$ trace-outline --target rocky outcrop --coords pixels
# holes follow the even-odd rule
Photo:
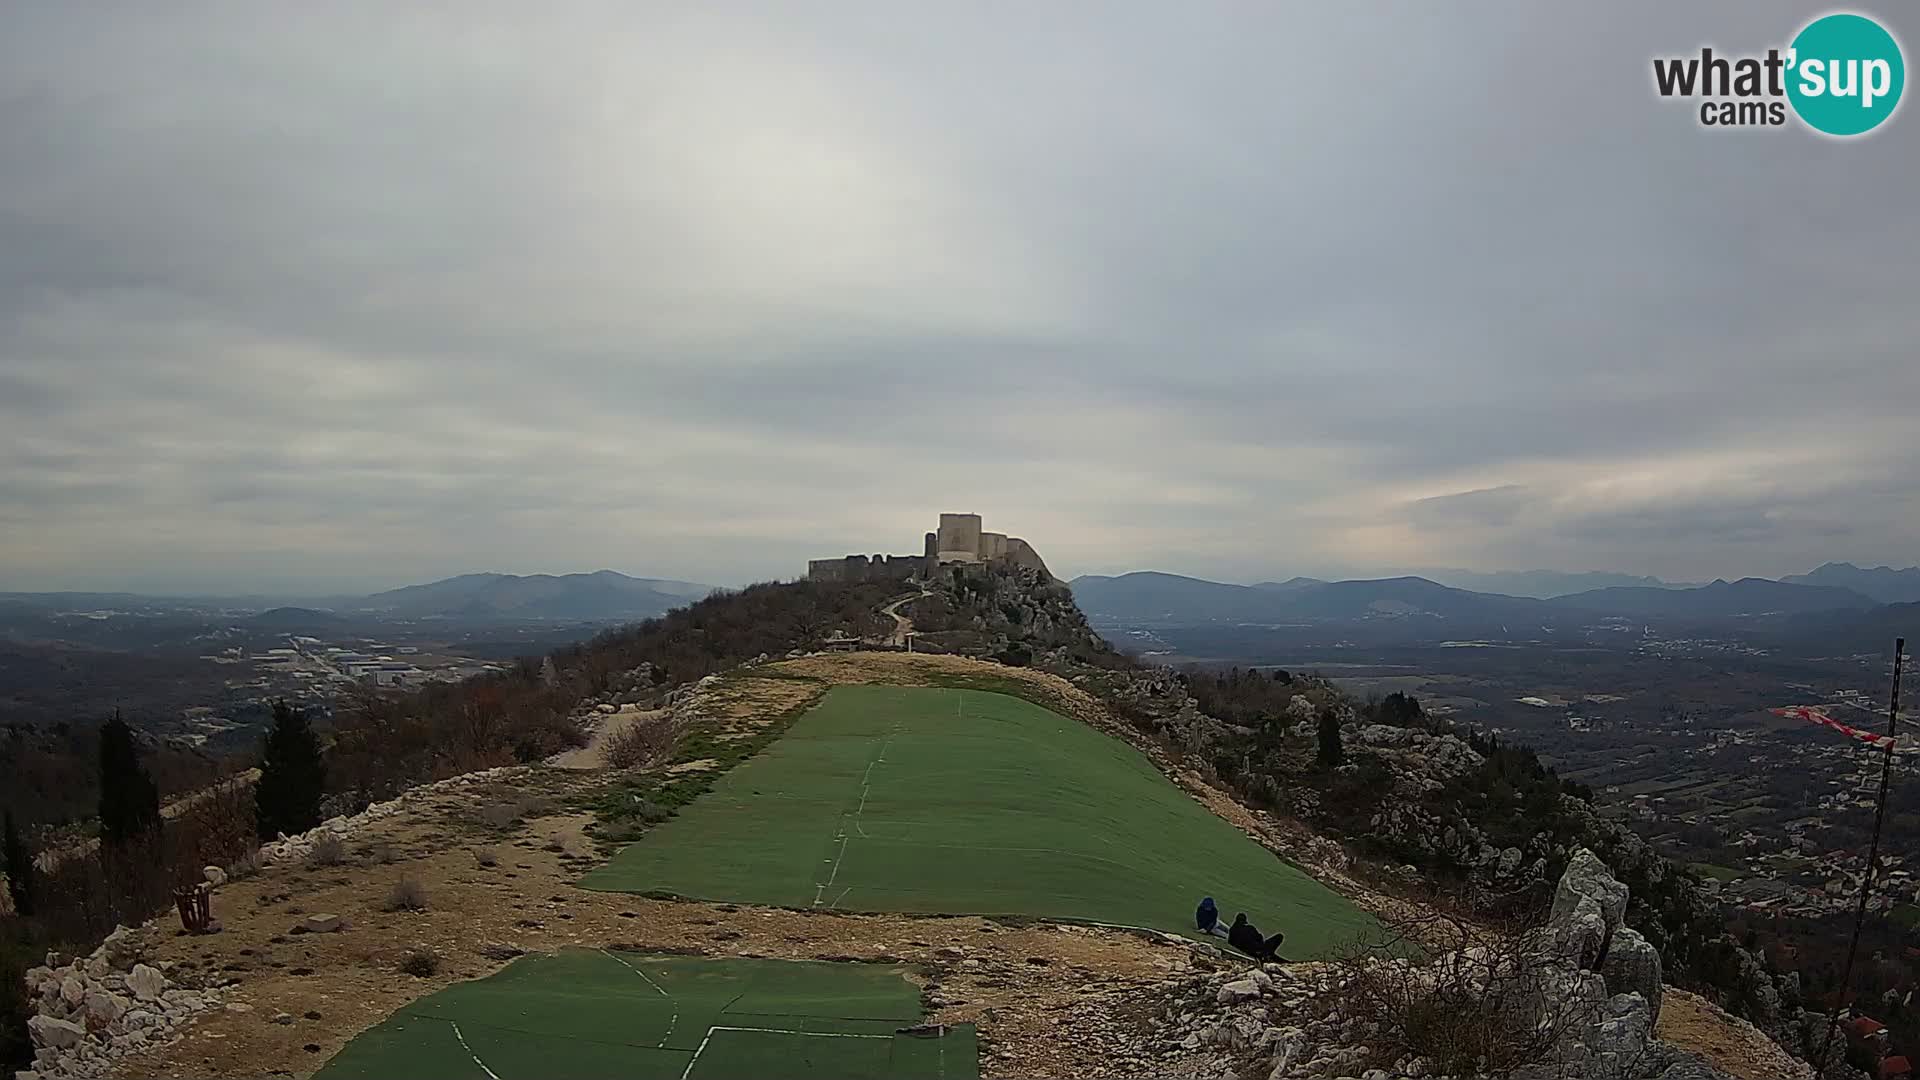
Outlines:
[[[1576,1076],[1593,1080],[1729,1080],[1709,1065],[1659,1041],[1654,1032],[1662,991],[1659,955],[1645,938],[1623,924],[1628,892],[1590,851],[1579,849],[1560,880],[1548,925],[1516,941],[1481,944],[1421,961],[1387,957],[1328,964],[1277,965],[1193,976],[1172,987],[1157,1016],[1156,1043],[1182,1075],[1383,1080],[1412,1080],[1443,1075],[1398,1018],[1355,991],[1360,979],[1395,988],[1385,999],[1416,1007],[1443,999],[1455,1010],[1486,1010],[1473,1021],[1547,1035],[1524,1064],[1503,1074],[1521,1080]],[[1488,1075],[1469,1071],[1446,1074],[1461,1079]]]
[[[32,1011],[27,1023],[35,1047],[34,1068],[19,1075],[29,1080],[106,1076],[117,1059],[164,1040],[199,1012],[217,1003],[217,991],[178,986],[161,968],[144,963],[148,939],[142,931],[119,927],[87,958],[71,960],[49,952],[46,965],[29,969],[23,977]]]
[[[525,766],[503,766],[497,768],[468,773],[412,788],[393,799],[369,805],[358,813],[330,818],[313,829],[295,836],[283,834],[259,848],[260,862],[267,864],[299,860],[306,857],[323,836],[329,835],[344,839],[375,821],[402,813],[421,801],[429,799],[450,789],[491,782],[522,772]]]

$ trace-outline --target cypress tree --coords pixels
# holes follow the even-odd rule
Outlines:
[[[1332,768],[1337,766],[1344,760],[1344,755],[1337,712],[1330,708],[1322,712],[1318,725],[1318,762],[1324,768]]]
[[[34,880],[35,868],[32,857],[20,835],[10,808],[4,815],[4,864],[8,882],[8,888],[16,914],[28,917],[34,913]]]
[[[99,811],[101,838],[107,844],[120,844],[158,827],[161,819],[157,786],[140,761],[140,751],[132,730],[116,710],[114,716],[101,728],[99,763]]]
[[[267,840],[281,833],[296,834],[309,830],[321,823],[320,808],[325,782],[325,767],[319,741],[302,710],[291,708],[283,701],[273,705],[273,725],[265,742],[260,778],[255,787],[257,834]]]

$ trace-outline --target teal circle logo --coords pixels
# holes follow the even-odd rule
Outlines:
[[[1805,123],[1819,132],[1841,137],[1865,134],[1883,123],[1897,108],[1904,86],[1904,62],[1897,40],[1874,20],[1857,14],[1839,13],[1821,17],[1805,26],[1791,42],[1787,94],[1794,110]]]

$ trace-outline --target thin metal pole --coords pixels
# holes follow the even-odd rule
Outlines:
[[[1851,1007],[1851,977],[1867,910],[1877,863],[1877,854],[1885,815],[1894,751],[1894,743],[1899,713],[1902,667],[1905,639],[1899,637],[1896,641],[1888,719],[1888,738],[1873,831],[1851,939],[1839,992],[1840,999],[1832,1013],[1821,1054],[1820,1071],[1823,1075],[1828,1065],[1834,1035],[1842,1009]]]

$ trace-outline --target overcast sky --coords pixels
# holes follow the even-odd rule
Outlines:
[[[939,510],[971,510],[1033,543],[1060,574],[1152,568],[1237,580],[1431,566],[1624,570],[1690,580],[1799,572],[1825,561],[1920,562],[1920,119],[1912,102],[1872,137],[1829,141],[1797,128],[1715,133],[1651,91],[1650,57],[1781,45],[1819,8],[1787,4],[1643,5],[776,3],[127,6],[12,1],[0,10],[0,589],[367,590],[469,571],[615,570],[728,584],[798,574],[809,556],[913,550]],[[1915,50],[1920,14],[1896,6],[1884,21]]]

